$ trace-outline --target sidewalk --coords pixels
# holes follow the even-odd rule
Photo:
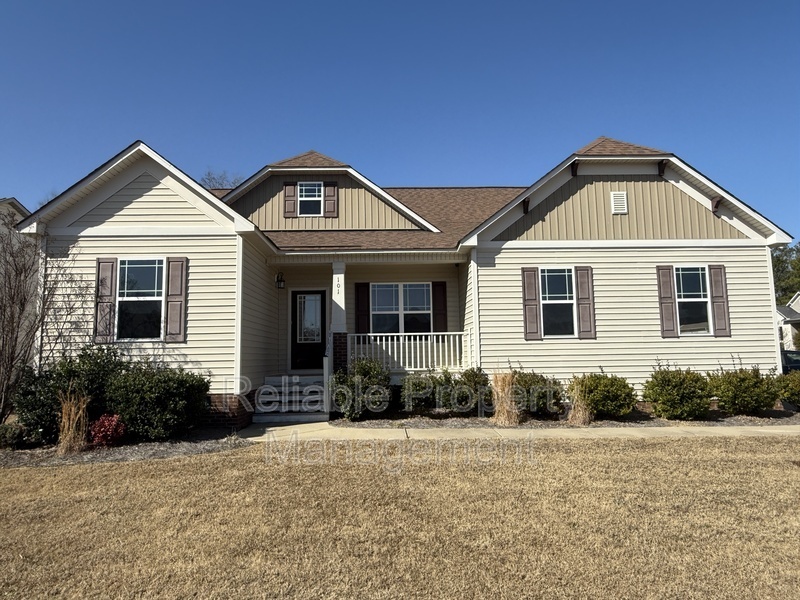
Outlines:
[[[328,423],[311,423],[305,424],[275,426],[263,424],[254,424],[240,431],[239,435],[254,442],[290,440],[358,440],[447,439],[577,439],[695,437],[758,437],[784,435],[800,436],[800,425],[748,426],[693,426],[689,425],[660,427],[602,427],[570,428],[566,427],[534,429],[536,428],[362,428],[333,426]]]

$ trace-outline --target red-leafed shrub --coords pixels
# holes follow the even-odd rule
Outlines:
[[[105,447],[118,445],[125,434],[125,426],[119,415],[104,414],[91,424],[90,431],[91,442],[95,446],[103,446]]]

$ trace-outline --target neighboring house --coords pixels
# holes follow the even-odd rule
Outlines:
[[[780,343],[783,350],[800,350],[800,348],[795,342],[795,338],[800,332],[800,292],[797,292],[787,304],[786,306],[776,306]]]
[[[46,232],[51,259],[73,258],[76,270],[97,283],[97,297],[85,302],[85,327],[73,333],[73,345],[90,342],[123,344],[136,351],[157,354],[168,363],[211,373],[214,407],[241,425],[250,417],[233,395],[289,375],[303,376],[300,383],[321,379],[324,366],[342,368],[354,356],[373,356],[385,362],[396,375],[415,370],[480,366],[487,371],[525,368],[563,379],[602,368],[642,386],[657,360],[703,371],[740,361],[769,368],[779,365],[770,247],[791,242],[791,236],[671,153],[601,137],[567,158],[529,187],[425,188],[381,188],[350,166],[313,151],[265,166],[233,190],[207,190],[144,144],[136,142],[23,221],[21,230]]]
[[[0,215],[11,213],[17,221],[31,214],[21,203],[14,198],[0,198]]]

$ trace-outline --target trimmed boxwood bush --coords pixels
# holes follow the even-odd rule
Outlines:
[[[137,439],[149,441],[162,441],[183,434],[199,423],[207,408],[207,397],[210,385],[209,380],[198,374],[147,363],[135,363],[126,371],[114,377],[107,389],[111,411],[120,416],[130,435]]]
[[[479,402],[491,403],[491,389],[488,376],[480,367],[468,369],[459,374],[453,373],[446,369],[437,374],[431,371],[424,373],[412,373],[404,378],[402,388],[402,403],[406,410],[414,410],[422,408],[440,408],[462,412],[467,412],[475,408]]]
[[[582,403],[590,413],[592,417],[605,417],[616,418],[628,414],[634,407],[637,400],[634,388],[622,377],[600,373],[594,373],[573,377],[568,390],[570,396],[574,402]]]
[[[667,419],[688,420],[702,419],[706,416],[710,408],[710,398],[708,382],[702,374],[690,370],[670,369],[668,365],[658,364],[650,379],[644,384],[643,399],[652,403],[653,412],[656,416]]]
[[[332,399],[334,405],[345,419],[352,420],[358,419],[368,409],[377,412],[385,410],[391,398],[390,389],[390,375],[388,369],[378,360],[364,357],[354,360],[347,371],[339,371],[334,374],[334,387]]]
[[[733,415],[750,415],[773,408],[780,395],[776,378],[770,374],[766,375],[762,374],[757,366],[749,368],[740,368],[732,370],[721,370],[708,373],[708,379],[712,395],[717,397],[720,410]]]
[[[26,367],[14,398],[14,409],[19,423],[24,427],[26,439],[33,444],[52,444],[58,440],[59,427],[61,414],[61,406],[57,392],[56,378],[54,372],[48,371],[37,374],[31,367]]]
[[[514,370],[514,387],[518,405],[532,414],[539,416],[553,416],[561,413],[563,408],[564,388],[559,380],[535,373],[518,370]]]
[[[406,376],[403,380],[401,392],[401,402],[405,410],[412,411],[422,408],[434,408],[436,405],[436,375],[430,373],[412,373]]]

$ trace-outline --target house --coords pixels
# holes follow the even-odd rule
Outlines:
[[[32,214],[15,198],[0,198],[0,220],[2,220],[4,215],[11,215],[12,218],[17,221]]]
[[[800,350],[800,348],[795,342],[796,337],[800,334],[800,292],[797,292],[787,304],[786,306],[777,306],[776,309],[778,325],[778,332],[781,348],[785,350]]]
[[[383,188],[350,166],[314,151],[267,165],[232,190],[207,190],[142,142],[135,142],[20,223],[21,231],[46,233],[48,260],[71,260],[72,268],[96,286],[96,296],[83,303],[82,324],[63,340],[65,350],[90,342],[126,345],[131,351],[157,354],[164,362],[210,373],[213,405],[219,416],[239,425],[249,422],[254,390],[265,383],[276,384],[272,406],[281,411],[315,411],[314,418],[328,418],[321,404],[295,405],[300,397],[286,387],[324,381],[325,372],[344,367],[355,356],[371,356],[385,362],[397,377],[409,371],[480,366],[487,371],[522,367],[566,380],[576,373],[604,371],[624,376],[640,388],[658,360],[704,371],[737,361],[769,368],[779,365],[770,248],[791,242],[788,234],[672,153],[602,137],[575,152],[527,187],[434,188]]]

